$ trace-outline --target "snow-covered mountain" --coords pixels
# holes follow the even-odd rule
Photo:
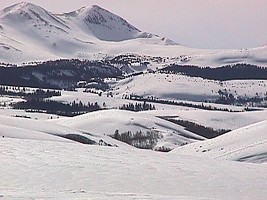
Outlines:
[[[68,13],[63,14],[58,16],[64,19],[67,23],[71,24],[73,21],[82,30],[83,30],[87,33],[89,33],[101,40],[108,41],[121,41],[138,37],[142,32],[136,28],[120,17],[96,5],[91,6],[93,7],[84,7],[78,10]]]
[[[150,33],[144,32],[132,25],[122,18],[96,5],[82,8],[72,12],[60,14],[54,14],[34,4],[22,2],[6,8],[0,11],[0,62],[11,63],[17,63],[65,58],[94,59],[112,57],[121,54],[134,53],[140,55],[146,55],[165,58],[172,58],[171,61],[180,64],[192,64],[202,66],[219,66],[238,63],[246,63],[267,66],[267,45],[256,48],[248,49],[218,50],[192,49],[180,45],[167,38]]]
[[[62,14],[54,14],[34,4],[22,2],[6,8],[0,11],[0,48],[1,56],[0,60],[5,62],[9,61],[14,62],[49,59],[64,57],[76,57],[87,52],[95,53],[99,51],[99,47],[98,43],[102,41],[121,41],[139,38],[155,38],[160,42],[162,41],[155,35],[143,32],[139,30],[120,17],[98,6],[94,5],[91,7],[85,7],[73,12]]]

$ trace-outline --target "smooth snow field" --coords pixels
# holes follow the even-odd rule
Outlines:
[[[244,163],[222,160],[217,160],[177,154],[178,153],[163,153],[126,148],[91,146],[72,143],[1,138],[0,140],[1,162],[0,175],[1,179],[0,184],[0,198],[3,199],[266,199],[267,193],[267,172],[265,164],[256,164]]]

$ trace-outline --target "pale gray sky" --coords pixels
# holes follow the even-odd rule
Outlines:
[[[38,5],[54,13],[60,13],[75,10],[83,6],[89,6],[95,4],[100,6],[120,16],[125,19],[130,23],[143,31],[154,33],[163,36],[167,37],[185,46],[200,48],[246,48],[255,47],[267,44],[267,0],[29,0],[27,1]],[[0,8],[4,8],[15,3],[21,2],[18,0],[0,0]]]

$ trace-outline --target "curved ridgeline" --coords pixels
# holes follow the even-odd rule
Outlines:
[[[13,66],[11,67],[0,67],[0,84],[3,85],[19,86],[36,87],[45,88],[66,89],[70,88],[75,87],[78,81],[83,80],[89,80],[92,78],[98,78],[117,77],[122,75],[122,71],[103,61],[90,61],[86,60],[82,61],[77,59],[72,59],[70,60],[60,60],[50,61],[39,63],[32,65],[26,65],[22,67]]]
[[[197,66],[189,65],[182,65],[172,64],[167,67],[160,70],[161,72],[168,73],[181,73],[189,76],[196,77],[200,77],[206,79],[217,80],[221,81],[234,80],[242,80],[246,79],[261,80],[267,80],[267,68],[262,67],[254,65],[246,64],[241,64],[229,65],[216,68],[204,67],[202,68]]]

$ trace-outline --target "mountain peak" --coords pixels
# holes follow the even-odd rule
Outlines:
[[[8,7],[1,11],[0,12],[0,19],[1,19],[9,24],[13,25],[18,23],[23,23],[26,28],[25,24],[30,24],[34,27],[36,27],[40,25],[51,25],[68,27],[59,18],[43,8],[34,4],[26,2],[21,2]]]
[[[120,26],[128,26],[126,27],[130,30],[128,31],[135,31],[140,32],[140,30],[135,27],[127,22],[126,20],[115,14],[97,5],[93,5],[89,7],[84,7],[80,9],[79,10],[79,11],[75,13],[79,13],[80,16],[86,23],[105,26],[111,28],[110,25],[115,27],[115,23],[119,25]]]
[[[3,10],[5,12],[3,13],[9,14],[15,12],[19,12],[17,11],[27,8],[31,8],[29,7],[33,8],[37,7],[35,8],[39,7],[31,3],[27,2],[21,2],[16,4],[15,4],[8,7]]]
[[[97,9],[99,9],[106,10],[101,7],[97,5],[92,5],[92,8]]]
[[[117,15],[97,5],[91,5],[93,6],[83,7],[75,11],[63,14],[67,20],[71,21],[75,20],[77,24],[80,24],[81,28],[86,31],[86,30],[90,32],[100,40],[111,41],[121,41],[130,39],[137,38],[141,31],[129,23],[124,19]]]
[[[21,21],[22,20],[28,20],[39,16],[49,12],[40,7],[31,3],[25,2],[21,2],[8,7],[4,9],[0,12],[0,18],[5,18],[5,17],[16,20],[16,19]]]

